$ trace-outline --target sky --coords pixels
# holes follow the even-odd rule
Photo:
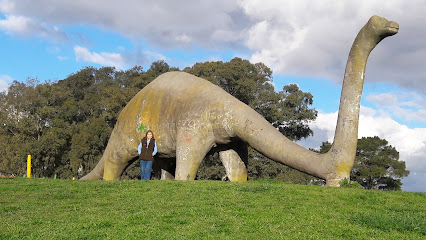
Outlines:
[[[247,59],[253,63],[262,62],[272,69],[275,89],[279,92],[286,84],[297,83],[302,90],[314,94],[314,106],[319,112],[317,120],[310,125],[315,135],[297,143],[307,147],[318,148],[324,140],[332,142],[337,119],[341,88],[348,54],[357,33],[372,15],[378,15],[400,24],[399,33],[382,41],[372,52],[368,61],[362,98],[359,131],[359,137],[378,136],[385,139],[400,152],[400,160],[404,160],[411,175],[403,179],[403,191],[426,192],[426,26],[426,1],[420,0],[370,0],[344,1],[324,0],[320,1],[294,0],[206,0],[202,1],[190,0],[173,1],[157,0],[83,0],[68,1],[64,0],[0,0],[0,91],[7,91],[7,86],[15,80],[22,82],[29,78],[54,81],[61,80],[87,66],[113,66],[119,70],[125,70],[137,65],[147,70],[153,61],[163,60],[173,67],[185,68],[198,62],[213,61],[228,61],[235,57]]]

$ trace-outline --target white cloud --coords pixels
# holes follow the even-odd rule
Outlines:
[[[426,21],[426,16],[424,12],[424,2],[419,0],[409,1],[384,1],[371,0],[349,1],[335,1],[331,0],[317,1],[302,0],[296,1],[268,1],[244,0],[240,2],[246,14],[256,22],[250,28],[246,44],[254,52],[251,57],[253,62],[261,61],[278,73],[307,76],[331,79],[339,83],[342,79],[349,51],[357,33],[372,15],[379,15],[400,23],[400,31],[397,35],[383,41],[372,53],[367,68],[366,79],[370,81],[393,82],[404,88],[426,88],[426,70],[423,66],[426,57],[426,32],[421,23]]]
[[[118,69],[122,69],[134,66],[135,65],[143,65],[151,63],[158,60],[164,60],[168,59],[163,55],[152,51],[145,51],[140,49],[132,51],[124,51],[121,53],[115,53],[103,52],[99,53],[90,51],[86,48],[81,46],[75,46],[74,51],[77,61],[83,61],[98,64],[104,66],[112,66]]]
[[[371,95],[367,96],[367,100],[373,102],[383,105],[393,105],[397,103],[398,102],[398,98],[394,95],[389,93],[382,93],[375,95]]]
[[[124,60],[120,54],[118,53],[114,53],[100,52],[102,53],[91,52],[86,48],[79,46],[75,46],[74,48],[74,52],[76,56],[76,60],[79,61],[84,61],[98,64],[106,66],[111,66],[115,67],[119,69],[123,69],[124,67]]]
[[[29,18],[21,16],[9,16],[5,19],[0,21],[0,28],[1,28],[9,32],[16,33],[23,35],[26,35],[30,33],[28,32],[32,32],[30,25],[31,25],[31,22]]]
[[[138,38],[142,37],[151,43],[167,48],[184,47],[190,42],[194,42],[199,45],[217,47],[223,40],[212,37],[217,31],[238,32],[247,25],[241,10],[236,1],[222,0],[190,1],[183,1],[147,0],[143,1],[135,0],[124,0],[119,2],[111,0],[71,1],[39,0],[36,7],[31,0],[14,1],[4,0],[0,4],[0,10],[6,14],[19,15],[61,25],[71,25],[86,24],[120,32],[125,35]]]
[[[376,0],[342,1],[325,0],[321,1],[301,0],[296,1],[220,0],[193,1],[189,0],[183,2],[159,0],[124,0],[119,3],[113,0],[73,1],[39,0],[36,5],[30,0],[13,1],[9,0],[1,0],[0,10],[7,18],[2,20],[3,30],[24,34],[36,34],[49,36],[65,34],[58,26],[68,26],[89,25],[119,32],[123,35],[137,39],[141,38],[154,45],[164,49],[184,48],[190,46],[200,46],[216,50],[226,48],[245,50],[250,49],[252,62],[261,61],[278,73],[308,77],[326,78],[341,82],[349,50],[357,33],[371,15],[379,15],[398,22],[401,28],[397,35],[383,41],[371,54],[367,68],[366,79],[370,82],[393,82],[404,88],[416,89],[426,89],[426,70],[423,66],[426,54],[426,31],[422,23],[426,21],[423,0],[402,1],[398,0],[381,1]]]
[[[163,60],[167,62],[168,62],[169,59],[168,59],[163,55],[159,53],[152,51],[140,49],[135,49],[137,50],[128,51],[124,51],[122,54],[123,57],[127,66],[130,67],[137,65],[141,66],[146,65],[148,65],[155,61],[159,60]]]
[[[426,89],[426,70],[423,66],[426,54],[426,31],[422,24],[426,19],[423,0],[402,1],[398,0],[381,1],[376,0],[342,1],[325,0],[321,1],[301,0],[296,1],[220,0],[193,1],[189,0],[183,2],[159,0],[124,0],[119,3],[113,0],[73,1],[39,0],[36,5],[30,0],[13,1],[3,0],[0,4],[0,10],[8,18],[2,21],[4,30],[35,34],[37,32],[49,36],[56,33],[64,33],[56,26],[67,26],[90,25],[103,29],[116,31],[126,36],[136,39],[142,38],[150,44],[159,46],[162,50],[199,46],[216,50],[226,48],[245,50],[250,49],[252,62],[261,61],[278,73],[308,77],[325,78],[340,82],[343,76],[349,50],[357,33],[372,15],[379,15],[398,22],[401,28],[397,35],[383,41],[371,54],[367,68],[366,77],[367,82],[393,82],[403,88],[418,89]]]
[[[48,24],[40,22],[25,16],[13,15],[6,15],[6,19],[0,19],[0,28],[10,34],[15,34],[28,37],[32,36],[43,37],[49,39],[53,41],[65,41],[69,39],[65,32],[61,30],[56,26],[51,26]]]
[[[191,42],[191,37],[189,37],[189,36],[185,34],[180,34],[182,35],[179,35],[175,37],[176,41],[181,42],[187,44]]]
[[[367,101],[373,103],[376,108],[380,110],[383,114],[408,121],[415,121],[424,122],[426,118],[426,95],[417,91],[402,91],[398,92],[388,92],[376,94],[371,94],[365,97]]]
[[[55,57],[60,61],[63,61],[68,60],[68,57],[64,56],[59,56]]]
[[[0,92],[7,91],[8,87],[9,87],[9,83],[13,81],[13,78],[7,75],[0,75]]]
[[[405,125],[403,125],[386,116],[380,116],[374,109],[361,107],[359,130],[358,138],[365,137],[370,137],[377,136],[388,141],[389,144],[396,148],[400,155],[400,160],[406,161],[406,167],[411,173],[403,182],[410,185],[413,181],[409,180],[416,175],[417,182],[420,175],[426,183],[426,162],[423,157],[426,156],[426,128],[409,128]],[[304,146],[311,148],[316,148],[320,146],[322,142],[326,141],[333,142],[338,112],[332,113],[319,113],[317,120],[310,125],[314,132],[314,136],[305,140],[298,142]],[[426,192],[426,186],[403,186],[403,189],[407,188],[413,191],[421,191]]]

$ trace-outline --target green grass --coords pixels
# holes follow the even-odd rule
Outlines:
[[[234,183],[215,181],[87,181],[79,181],[44,179],[0,179],[0,239],[426,239],[426,193],[368,191],[360,189],[335,188],[295,185],[272,181],[256,181],[244,183]]]

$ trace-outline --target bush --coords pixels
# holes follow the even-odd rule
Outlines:
[[[345,188],[356,188],[361,189],[363,188],[362,185],[361,185],[356,181],[351,181],[346,178],[344,179],[340,182],[340,187]]]

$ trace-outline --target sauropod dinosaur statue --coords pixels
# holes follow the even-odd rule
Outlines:
[[[118,180],[128,163],[137,156],[137,147],[142,133],[150,128],[155,133],[158,149],[158,161],[163,161],[168,158],[176,159],[176,169],[169,169],[166,163],[162,165],[162,179],[173,178],[180,180],[194,180],[200,163],[207,153],[212,150],[218,150],[230,181],[247,181],[247,144],[271,159],[291,167],[326,180],[327,186],[338,186],[341,180],[349,177],[355,158],[358,135],[358,126],[361,97],[367,60],[370,53],[381,40],[398,32],[399,24],[374,15],[359,32],[351,48],[344,77],[337,123],[333,145],[328,153],[320,154],[310,151],[294,143],[284,136],[254,110],[215,85],[205,80],[183,72],[169,72],[161,75],[140,91],[125,107],[120,114],[102,158],[97,165],[84,179]]]

